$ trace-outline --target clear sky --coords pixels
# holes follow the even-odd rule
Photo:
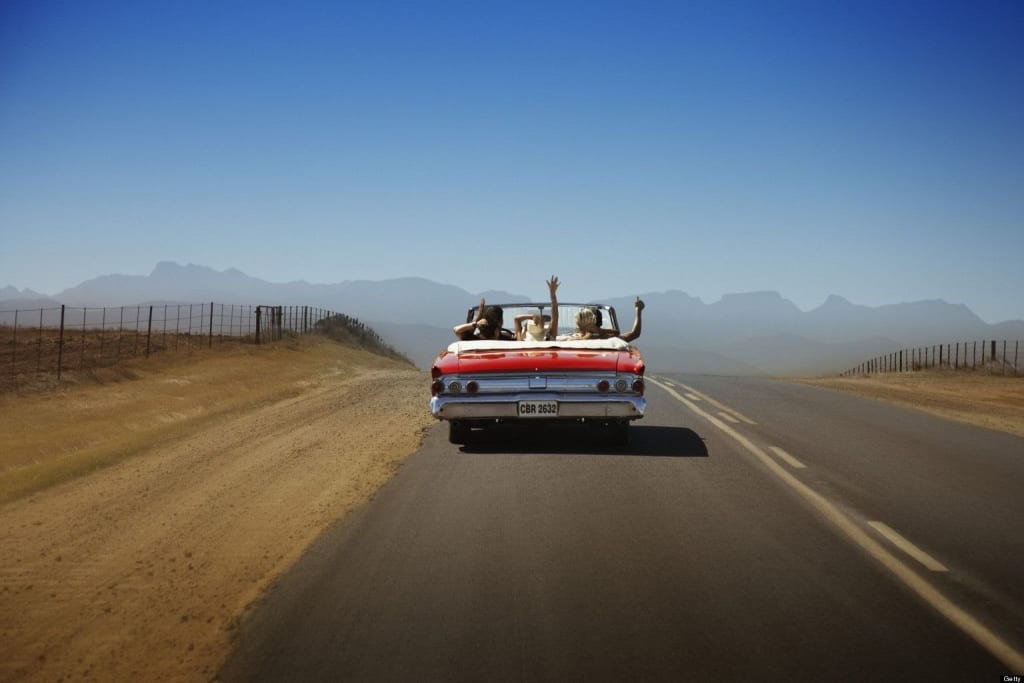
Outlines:
[[[989,322],[1024,317],[1024,2],[796,2],[548,2],[68,2],[0,1],[0,283],[52,294],[103,273],[146,274],[161,260],[237,269],[264,280],[322,282],[419,276],[477,291],[495,288],[543,298],[545,277],[560,274],[563,297],[588,299],[678,289],[712,303],[727,293],[775,289],[807,311],[834,292],[865,306],[935,298],[966,304]]]

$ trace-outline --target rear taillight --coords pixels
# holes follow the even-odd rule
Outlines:
[[[444,392],[444,383],[439,379],[435,379],[431,385],[431,392],[432,396],[436,396]]]
[[[638,394],[643,395],[645,387],[644,380],[639,378],[633,381],[632,387],[633,391]]]
[[[466,385],[466,391],[469,393],[476,393],[479,389],[478,383],[474,380],[470,380]]]
[[[607,379],[601,379],[597,384],[597,388],[599,392],[604,393],[608,392],[610,385]]]

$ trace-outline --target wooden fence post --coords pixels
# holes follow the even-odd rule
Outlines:
[[[151,335],[152,329],[153,307],[151,304],[149,307],[148,321],[147,328],[147,338],[145,356],[147,358],[149,357],[151,349]]]
[[[80,370],[84,369],[86,345],[86,333],[85,335],[87,320],[87,314],[88,308],[83,306],[83,321],[81,335],[81,339]]]
[[[14,312],[14,333],[11,338],[10,347],[10,375],[11,381],[15,381],[16,385],[17,375],[17,309]]]
[[[62,362],[64,339],[65,313],[65,305],[61,304],[61,312],[59,333],[58,346],[58,358],[57,377],[60,381],[62,370]]]
[[[255,337],[255,342],[258,346],[261,342],[261,306],[257,305],[256,310],[255,322],[256,326]]]
[[[213,334],[212,336],[213,324],[213,318],[214,302],[211,302],[210,314],[209,319],[209,338],[208,347],[212,349]]]

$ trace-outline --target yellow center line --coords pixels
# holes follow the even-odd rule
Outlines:
[[[794,491],[866,553],[873,558],[935,610],[1013,671],[1024,671],[1024,654],[1005,641],[971,614],[957,605],[869,535],[831,502],[794,476],[746,437],[710,413],[706,412],[671,388],[656,380],[649,378],[656,385],[660,387],[698,416],[702,417],[734,440],[766,466],[769,471]],[[683,385],[689,392],[693,390]]]

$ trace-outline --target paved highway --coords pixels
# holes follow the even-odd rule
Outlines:
[[[813,387],[761,379],[657,375],[650,381],[648,416],[634,426],[630,448],[612,451],[580,430],[503,431],[468,449],[450,445],[442,424],[428,433],[423,446],[370,504],[325,533],[242,624],[237,650],[220,674],[223,681],[563,681],[569,680],[720,681],[998,681],[1024,672],[1024,439],[948,422],[922,413]]]

